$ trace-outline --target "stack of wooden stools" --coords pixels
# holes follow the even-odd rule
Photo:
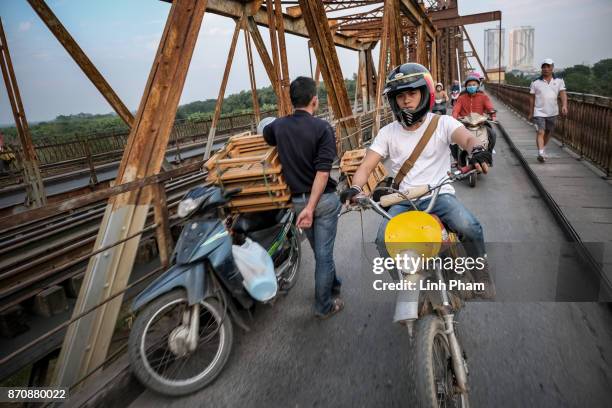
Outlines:
[[[352,177],[363,160],[367,149],[359,149],[347,151],[343,154],[340,164],[340,170],[347,178],[348,187],[352,184]],[[378,183],[389,175],[388,174],[383,164],[380,162],[370,175],[367,182],[363,187],[364,193],[370,195],[373,191]]]
[[[214,154],[204,165],[209,170],[207,181],[214,183],[227,190],[239,187],[242,191],[232,198],[229,205],[233,213],[241,213],[263,211],[289,207],[291,195],[289,189],[282,176],[280,164],[276,148],[266,144],[262,135],[253,135],[248,132],[230,138],[224,148]]]

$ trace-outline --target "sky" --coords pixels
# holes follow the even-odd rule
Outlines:
[[[131,111],[138,107],[170,7],[169,3],[153,0],[46,0],[50,7]],[[53,119],[59,114],[94,113],[110,113],[112,109],[34,12],[25,0],[0,0],[0,12],[27,118],[31,122]],[[502,25],[506,30],[506,49],[509,29],[523,25],[535,27],[535,62],[547,57],[553,58],[559,68],[581,63],[592,64],[604,58],[612,58],[612,0],[459,0],[459,11],[461,15],[497,10],[502,10]],[[233,20],[212,14],[205,14],[180,103],[217,97],[234,26]],[[307,39],[287,34],[287,49],[290,78],[310,74]],[[240,35],[227,88],[226,95],[250,88],[244,38]],[[344,77],[352,77],[358,66],[357,52],[336,48]],[[467,30],[480,56],[484,58],[484,29],[497,27],[493,22],[467,26]],[[13,124],[13,119],[3,83],[0,87],[0,124]],[[254,49],[255,68],[258,87],[270,85],[263,67]],[[268,30],[260,29],[269,50]]]

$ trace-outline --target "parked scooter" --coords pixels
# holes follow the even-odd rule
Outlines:
[[[186,219],[172,259],[174,264],[136,297],[132,309],[139,312],[131,330],[128,347],[131,366],[136,377],[147,387],[162,394],[174,396],[189,394],[209,384],[222,370],[229,356],[233,341],[232,321],[245,330],[249,329],[238,312],[238,307],[249,309],[257,302],[270,302],[293,287],[296,281],[301,257],[300,241],[293,209],[284,209],[234,216],[227,216],[225,207],[231,197],[239,193],[240,189],[224,191],[215,185],[191,189],[179,204],[177,215]],[[247,251],[259,248],[260,267],[273,274],[263,282],[245,279],[244,262],[240,271],[236,250]],[[251,267],[255,260],[250,256],[247,267]],[[266,261],[273,265],[266,269]]]
[[[492,121],[486,116],[473,112],[467,116],[459,119],[460,122],[463,123],[467,130],[471,132],[479,141],[483,147],[493,153],[493,151],[496,141],[496,135],[494,130],[492,127]],[[457,161],[456,167],[460,169],[469,166],[469,161],[468,152],[464,151],[457,145],[452,146],[453,155]],[[478,172],[474,172],[469,175],[468,182],[471,187],[476,187]],[[487,113],[491,115],[495,113],[495,110]]]

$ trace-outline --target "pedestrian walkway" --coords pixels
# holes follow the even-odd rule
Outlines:
[[[563,147],[559,141],[552,139],[546,147],[547,160],[544,164],[537,161],[538,152],[535,141],[536,132],[533,125],[493,95],[490,95],[498,112],[497,117],[511,139],[543,186],[560,208],[563,214],[585,243],[596,243],[602,253],[593,254],[596,260],[600,261],[605,272],[612,280],[612,180],[605,179],[600,171],[585,160],[580,160],[578,155]]]

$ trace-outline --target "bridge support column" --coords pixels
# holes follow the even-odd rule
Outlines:
[[[340,131],[339,155],[345,150],[356,148],[360,139],[359,130],[354,119],[350,103],[344,82],[343,76],[325,11],[324,6],[321,0],[299,0],[299,4],[302,11],[305,22],[327,90],[328,103],[332,110],[336,119],[348,118],[338,123]]]
[[[260,107],[258,99],[256,80],[254,69],[253,59],[252,52],[250,35],[246,25],[246,19],[243,22],[244,35],[247,57],[251,90],[252,92],[252,99],[255,122],[255,126],[260,122],[261,118]]]
[[[382,92],[383,90],[387,72],[387,56],[389,45],[389,28],[390,22],[388,17],[390,5],[390,1],[388,0],[385,3],[382,20],[383,24],[380,45],[378,71],[378,77],[376,91],[376,96],[375,109],[376,109],[372,132],[374,138],[380,129],[382,100]]]
[[[259,56],[261,60],[276,96],[280,115],[280,105],[282,102],[282,94],[280,90],[280,80],[275,67],[267,51],[265,44],[257,27],[257,25],[253,17],[249,16],[247,19],[247,29],[252,39]]]
[[[133,181],[159,173],[188,69],[206,7],[207,0],[175,0],[172,5],[162,37],[128,141],[116,180],[117,185]],[[143,188],[115,196],[109,200],[94,248],[98,249],[126,240],[108,250],[94,256],[90,260],[73,315],[78,315],[99,304],[108,297],[121,292],[125,288],[133,266],[139,239],[138,233],[142,230],[148,213],[152,192],[150,188]],[[69,326],[58,361],[53,385],[71,386],[100,366],[105,360],[123,296],[120,295]]]
[[[16,128],[22,149],[21,157],[25,184],[27,196],[27,205],[38,207],[45,205],[47,200],[41,175],[37,156],[34,147],[20,94],[11,59],[1,19],[0,20],[0,66],[7,91],[8,96],[15,122]]]
[[[205,151],[204,160],[209,159],[214,139],[216,133],[216,129],[220,116],[227,83],[232,64],[240,28],[242,27],[245,16],[243,15],[240,20],[236,22],[234,31],[222,80],[220,87],[219,92],[214,111]]]

